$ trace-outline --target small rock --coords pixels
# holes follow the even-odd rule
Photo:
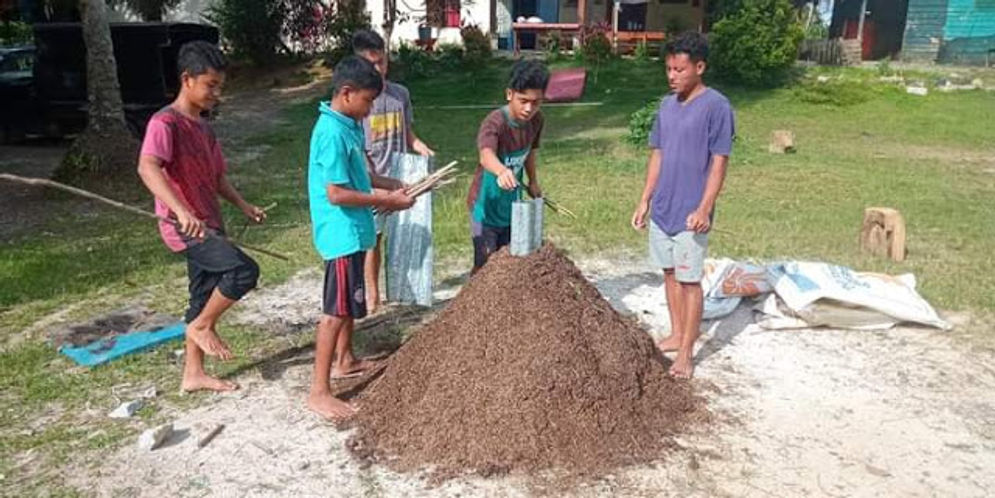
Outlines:
[[[172,354],[173,358],[176,363],[181,363],[184,359],[185,354],[185,350],[183,349],[177,349],[172,352]]]
[[[138,447],[143,450],[151,451],[157,448],[170,437],[173,431],[173,427],[172,423],[167,423],[151,429],[147,430],[141,434],[138,440]]]
[[[143,399],[153,399],[157,397],[158,392],[156,386],[151,386],[143,390],[138,396]]]
[[[920,96],[924,96],[928,95],[928,89],[924,87],[920,86],[910,86],[906,88],[908,94],[916,95]]]
[[[140,400],[133,400],[121,404],[114,410],[107,415],[111,418],[122,419],[131,417],[143,406],[143,402]]]
[[[303,461],[297,465],[297,470],[301,471],[305,470],[310,467],[310,462],[308,461]]]

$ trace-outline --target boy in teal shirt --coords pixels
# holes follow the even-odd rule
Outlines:
[[[373,247],[376,237],[372,208],[385,212],[407,209],[413,205],[413,199],[403,192],[404,185],[393,179],[369,175],[366,159],[364,131],[360,122],[369,112],[373,102],[383,88],[382,78],[373,65],[364,59],[353,56],[342,60],[335,68],[332,80],[333,96],[330,103],[321,102],[310,145],[308,184],[314,243],[325,264],[323,308],[317,331],[314,373],[308,401],[309,408],[325,418],[340,419],[350,416],[355,411],[350,405],[331,396],[329,377],[346,377],[361,372],[370,366],[355,357],[350,347],[355,319],[366,317],[364,278],[365,252]]]
[[[520,197],[524,170],[529,176],[528,193],[536,199],[542,195],[536,173],[536,151],[539,147],[544,120],[540,108],[549,77],[548,69],[540,61],[520,60],[513,67],[506,93],[508,105],[493,111],[482,121],[477,138],[480,161],[466,201],[470,212],[471,236],[474,248],[474,272],[484,265],[491,254],[510,243],[512,203]]]

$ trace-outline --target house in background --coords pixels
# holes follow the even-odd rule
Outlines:
[[[914,60],[943,63],[982,64],[995,61],[995,0],[835,0],[829,37],[861,40],[861,50],[864,60],[893,59]]]

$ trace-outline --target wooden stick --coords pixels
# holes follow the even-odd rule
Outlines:
[[[244,224],[237,238],[240,239],[244,237],[248,229],[251,220],[247,219]],[[276,207],[278,202],[274,202],[269,205],[260,209],[264,212],[264,213]]]
[[[0,173],[0,179],[35,186],[44,186],[62,190],[86,198],[100,202],[131,213],[156,219],[171,224],[176,227],[180,227],[179,222],[174,219],[161,216],[99,195],[88,191],[43,178],[31,178],[5,173]],[[229,242],[239,247],[271,256],[282,260],[289,261],[288,256],[261,248],[237,242],[207,227],[205,231],[206,236],[216,237]]]
[[[225,424],[218,424],[207,434],[203,438],[199,440],[197,444],[198,448],[203,448],[208,444],[225,428]]]

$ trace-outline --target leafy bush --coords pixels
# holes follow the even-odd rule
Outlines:
[[[31,25],[22,22],[15,21],[11,22],[4,22],[0,23],[0,46],[10,46],[30,44],[33,40],[33,33]]]
[[[599,64],[609,59],[612,54],[612,47],[609,35],[611,28],[607,23],[597,23],[581,27],[581,37],[582,41],[581,52],[584,59],[588,62]]]
[[[803,35],[803,29],[797,18],[796,12],[789,0],[741,0],[740,8],[730,13],[715,24],[710,35],[712,54],[711,60],[716,73],[730,81],[756,86],[767,86],[783,82],[798,55],[798,47]]]
[[[492,52],[490,38],[482,32],[478,26],[471,24],[461,27],[460,31],[463,42],[464,52],[464,58],[467,65],[473,67],[478,67],[491,58]]]
[[[638,146],[647,144],[650,132],[660,104],[660,100],[654,100],[649,102],[641,108],[630,115],[626,140],[630,144]]]
[[[567,41],[559,30],[554,30],[540,34],[539,41],[540,46],[544,52],[547,60],[551,62],[558,60],[562,57]]]
[[[311,55],[328,48],[330,24],[334,18],[330,7],[326,7],[321,0],[285,0],[287,8],[283,29],[284,34],[292,45],[292,49],[296,52]]]
[[[220,0],[210,7],[205,17],[219,27],[225,45],[235,57],[247,59],[256,64],[264,64],[272,61],[278,50],[282,45],[281,35],[287,10],[283,0]]]
[[[327,34],[333,47],[329,54],[329,62],[333,64],[351,53],[351,40],[354,33],[361,29],[370,29],[370,16],[364,7],[366,3],[358,1],[341,1],[335,3],[336,7],[327,28]]]
[[[430,73],[433,62],[429,53],[417,47],[406,43],[403,43],[398,46],[396,54],[392,59],[389,67],[390,75],[390,79],[398,81],[407,81],[424,77]]]

